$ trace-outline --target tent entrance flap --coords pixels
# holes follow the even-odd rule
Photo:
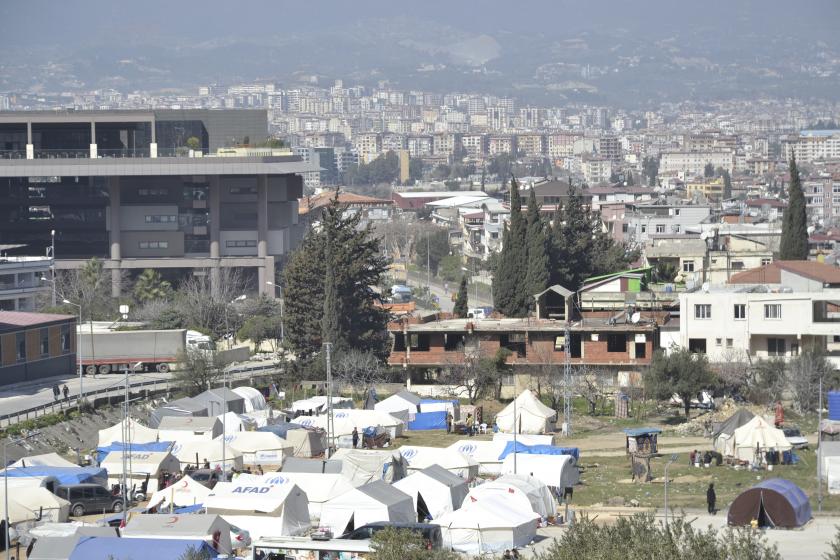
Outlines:
[[[424,499],[421,493],[418,493],[417,498],[417,521],[422,523],[427,519],[432,519],[431,515]]]
[[[759,510],[756,518],[758,522],[758,527],[766,527],[775,528],[775,524],[765,506],[764,498],[764,494],[762,491],[761,496],[759,503]]]

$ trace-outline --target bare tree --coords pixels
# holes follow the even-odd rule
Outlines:
[[[747,353],[744,349],[727,348],[722,352],[720,361],[716,363],[712,364],[712,368],[716,371],[724,389],[729,393],[742,394],[746,388],[753,380],[754,376],[754,372],[749,363]]]
[[[815,349],[804,351],[798,356],[789,362],[787,370],[788,376],[788,381],[794,396],[794,408],[799,413],[815,411],[819,401],[819,388],[820,380],[823,380],[824,391],[828,383],[836,381],[837,373],[826,358],[824,353]]]
[[[359,389],[362,395],[366,395],[368,390],[374,385],[382,381],[385,376],[385,370],[382,363],[373,353],[353,349],[341,354],[335,361],[334,375],[341,386],[350,388],[354,397]]]
[[[239,269],[221,268],[218,272],[218,286],[213,286],[211,279],[212,270],[205,269],[203,274],[192,276],[181,285],[177,297],[177,303],[185,317],[187,324],[212,334],[216,339],[225,334],[238,331],[240,320],[232,303],[244,292],[244,283]]]
[[[598,404],[603,402],[605,395],[605,385],[602,373],[588,367],[584,366],[576,370],[573,377],[572,384],[572,394],[579,394],[587,401],[589,414],[594,416]]]
[[[456,390],[454,396],[465,393],[471,405],[485,394],[486,390],[492,385],[500,373],[497,368],[496,361],[491,358],[482,357],[475,353],[467,351],[463,355],[463,360],[451,360],[444,368],[440,378],[443,383],[453,386]]]
[[[193,396],[211,388],[222,376],[222,366],[218,359],[215,351],[199,349],[188,349],[181,353],[178,358],[179,369],[172,374],[174,383],[190,396]]]
[[[104,262],[96,258],[92,258],[79,269],[56,271],[55,284],[55,289],[58,296],[57,306],[62,307],[62,300],[65,299],[81,306],[82,319],[86,321],[93,320],[113,319],[116,311],[117,301],[111,296],[113,287],[112,271],[104,267]],[[125,271],[120,271],[118,285],[120,290],[125,283]],[[42,300],[45,308],[51,304],[51,296]]]
[[[540,399],[547,396],[550,402],[550,406],[556,411],[561,410],[564,391],[563,382],[563,359],[556,357],[553,346],[535,345],[530,351],[533,358],[540,363],[531,373],[531,384]]]

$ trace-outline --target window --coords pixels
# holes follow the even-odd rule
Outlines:
[[[641,233],[646,233],[647,226],[644,224],[642,225],[641,226]]]
[[[635,345],[635,358],[646,358],[646,343],[638,342]]]
[[[706,354],[706,339],[695,339],[689,338],[689,350],[693,353],[699,353]]]
[[[665,233],[666,228],[665,225],[666,224],[656,224],[656,233]]]
[[[17,332],[16,335],[16,358],[18,362],[25,361],[26,359],[26,340],[24,332]]]
[[[832,192],[836,194],[840,194],[840,185],[835,184],[832,188]]]
[[[694,309],[695,319],[711,319],[711,304],[695,304]]]
[[[623,353],[627,352],[627,344],[626,335],[622,334],[609,334],[607,337],[607,351],[611,353]]]
[[[743,270],[744,268],[744,262],[742,261],[732,261],[731,265],[733,270]]]
[[[227,240],[226,243],[226,247],[231,248],[256,247],[258,241],[254,240]]]
[[[681,227],[679,224],[675,224],[672,226],[673,232],[674,233],[680,233],[681,231]]]
[[[761,266],[765,266],[770,264],[772,261],[772,259],[768,258],[762,258],[760,262],[761,262]]]
[[[683,272],[694,272],[695,268],[695,262],[693,261],[684,261],[682,267]]]
[[[144,197],[159,196],[166,196],[170,193],[168,188],[139,188],[138,191],[138,196]]]
[[[681,209],[674,209],[674,215],[676,216],[680,216],[681,212]]]
[[[715,341],[715,345],[719,347],[722,346],[722,338],[716,338]]]
[[[253,195],[257,194],[257,187],[231,187],[229,191],[231,195]]]
[[[746,319],[746,304],[734,304],[734,310],[733,315],[734,319],[739,320]]]
[[[61,349],[63,353],[69,353],[71,349],[71,331],[69,325],[62,325],[60,337]]]
[[[786,346],[785,339],[779,338],[768,338],[767,341],[768,354],[771,356],[784,356],[786,351]]]
[[[140,249],[168,249],[168,241],[142,241],[138,244]]]
[[[764,304],[764,318],[767,319],[777,320],[782,318],[782,311],[781,304]]]
[[[629,226],[627,223],[623,223],[622,226],[622,233],[628,233]]]
[[[726,347],[728,348],[732,348],[733,346],[733,339],[731,338],[727,338],[726,341]]]
[[[41,356],[45,356],[49,355],[49,328],[41,328],[40,331],[40,346]]]
[[[178,215],[145,215],[145,223],[176,223],[178,220]]]

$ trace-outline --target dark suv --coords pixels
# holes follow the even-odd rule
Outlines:
[[[123,501],[121,497],[111,494],[105,487],[95,484],[86,483],[73,485],[59,486],[53,491],[56,495],[70,502],[70,515],[77,517],[87,514],[100,513],[104,511],[119,513],[123,510]]]
[[[438,549],[442,548],[442,535],[440,526],[432,524],[421,523],[387,522],[370,523],[341,535],[341,539],[359,540],[366,539],[370,539],[377,532],[387,528],[402,529],[408,530],[419,534],[424,540],[428,548]]]

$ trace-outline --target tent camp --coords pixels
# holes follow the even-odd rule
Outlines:
[[[160,441],[165,441],[182,442],[188,440],[201,440],[210,441],[222,434],[222,422],[216,417],[185,417],[167,416],[162,419],[158,427],[159,437]]]
[[[754,418],[755,414],[749,410],[744,408],[740,408],[733,414],[719,425],[714,431],[712,437],[715,450],[725,456],[734,456],[734,450],[732,446],[734,442],[733,438],[735,430],[746,424]]]
[[[512,402],[496,415],[496,423],[501,431],[509,433],[540,434],[553,431],[556,412],[538,400],[536,396],[529,390],[525,390],[516,397],[515,404]]]
[[[438,412],[451,413],[453,417],[453,420],[457,421],[461,419],[460,414],[460,402],[456,399],[445,400],[435,399],[422,399],[419,406],[420,413],[429,413]]]
[[[573,487],[579,482],[580,476],[575,458],[571,455],[553,455],[531,454],[511,453],[505,457],[501,470],[503,474],[528,473],[547,486],[561,490]]]
[[[333,432],[336,438],[343,436],[351,435],[355,427],[361,433],[364,428],[379,426],[384,429],[392,439],[401,436],[405,426],[404,422],[388,413],[376,410],[345,409],[333,412],[334,421]],[[318,416],[299,416],[292,421],[306,427],[313,427],[326,430],[328,415]]]
[[[376,480],[383,480],[390,483],[405,477],[407,473],[407,463],[398,450],[379,450],[339,449],[331,456],[331,460],[341,461],[341,473],[349,480],[353,486],[360,486]]]
[[[280,472],[289,473],[304,473],[341,474],[342,463],[340,461],[328,460],[321,458],[306,458],[292,457],[285,460]]]
[[[463,439],[452,444],[447,448],[455,450],[479,463],[479,475],[497,475],[501,473],[502,461],[499,457],[506,445],[506,441],[491,441],[472,439]]]
[[[244,431],[246,428],[247,422],[238,414],[234,412],[228,412],[217,417],[224,424],[223,429],[224,427],[223,433],[228,434]]]
[[[145,514],[130,517],[126,525],[121,531],[121,537],[126,538],[183,539],[201,539],[220,554],[229,554],[233,552],[230,536],[230,524],[217,515],[201,514],[175,515],[167,514]]]
[[[771,478],[763,481],[740,494],[730,505],[727,520],[729,525],[746,526],[756,519],[760,527],[772,527],[789,528],[800,527],[809,521],[812,517],[811,507],[807,496],[798,486],[788,480],[777,478]]]
[[[213,441],[195,440],[176,441],[172,448],[171,452],[179,461],[183,465],[191,464],[200,469],[206,461],[210,463],[210,468],[222,467],[227,471],[232,469],[241,470],[244,466],[242,453],[234,449],[228,444],[223,445],[221,437]]]
[[[327,411],[327,396],[321,395],[292,402],[291,410],[296,413],[307,415],[318,415]],[[348,409],[353,407],[353,399],[334,396],[332,398],[332,405],[333,409]]]
[[[148,428],[132,418],[129,418],[110,427],[99,431],[97,447],[103,447],[115,442],[146,443],[158,441],[158,432],[156,429]],[[124,424],[128,432],[123,432]]]
[[[403,446],[398,449],[408,464],[409,473],[423,469],[436,464],[456,475],[469,481],[473,480],[478,474],[479,466],[476,461],[454,449],[419,446]]]
[[[0,476],[8,477],[9,481],[14,480],[17,486],[50,486],[50,483],[66,485],[86,483],[106,484],[108,474],[104,468],[96,467],[81,467],[77,466],[67,467],[33,466],[26,467],[11,468],[0,471]]]
[[[536,512],[519,510],[510,507],[503,496],[493,496],[479,502],[466,504],[460,509],[442,516],[434,521],[441,526],[444,546],[459,552],[470,554],[479,554],[489,552],[499,552],[509,549],[525,546],[534,540],[540,516]]]
[[[32,467],[63,467],[74,468],[79,466],[63,458],[54,452],[45,454],[24,457],[8,466],[9,468]]]
[[[91,537],[84,537],[79,540],[68,560],[134,560],[146,558],[165,559],[186,558],[188,554],[197,555],[206,554],[208,558],[216,557],[216,553],[207,543],[200,539],[167,539],[145,538]]]
[[[208,411],[206,407],[196,402],[190,398],[182,398],[168,403],[152,411],[149,418],[149,426],[153,428],[158,428],[161,421],[164,417],[174,416],[177,417],[208,417]]]
[[[162,472],[176,473],[180,471],[180,464],[177,458],[168,452],[134,452],[126,454],[129,466],[128,479],[128,486],[135,485],[138,489],[148,478],[147,495],[158,490],[158,475]],[[107,470],[108,476],[108,485],[120,484],[123,471],[121,453],[110,453],[102,462],[101,467]]]
[[[553,434],[518,434],[499,432],[493,433],[493,442],[512,442],[515,434],[518,445],[519,444],[529,445],[555,445],[555,439]]]
[[[253,540],[265,535],[284,536],[299,534],[310,528],[310,522],[307,494],[289,479],[277,472],[271,484],[264,481],[254,481],[249,477],[231,482],[219,482],[203,502],[207,512],[221,515],[232,524],[249,531]]]
[[[415,414],[419,412],[419,408],[421,400],[419,396],[406,390],[402,390],[395,394],[374,405],[374,410],[390,413],[408,411],[408,420],[413,420]]]
[[[243,386],[232,389],[234,393],[243,398],[244,409],[244,413],[250,413],[252,412],[266,409],[267,405],[265,398],[260,391],[255,388],[247,386]]]
[[[284,439],[292,446],[294,457],[316,457],[323,454],[326,447],[326,435],[323,431],[312,429],[308,429],[296,424],[277,424],[263,427],[256,430],[259,432],[265,431],[273,433]]]
[[[469,488],[466,480],[457,476],[437,465],[433,465],[413,473],[405,478],[394,483],[394,487],[412,497],[418,521],[422,521],[428,518],[433,520],[460,507],[468,493]]]
[[[30,487],[23,490],[9,487],[9,501],[10,525],[20,521],[34,520],[40,517],[40,521],[62,523],[68,520],[70,509],[70,503],[54,494],[45,487]],[[3,505],[5,501],[5,495],[0,487],[0,513],[3,513]]]
[[[204,503],[206,496],[210,494],[210,489],[186,475],[166,488],[161,489],[155,492],[151,497],[147,505],[148,508],[157,508],[160,512],[170,507],[186,507]]]
[[[351,490],[355,487],[341,474],[303,473],[295,472],[289,473],[283,472],[280,480],[289,481],[297,486],[307,494],[310,519],[320,520],[323,504]],[[241,475],[237,478],[237,482],[245,482],[259,486],[276,484],[278,477],[277,472],[263,475]]]
[[[105,446],[101,446],[96,449],[94,453],[94,459],[98,464],[102,462],[106,456],[110,453],[116,452],[120,453],[124,450],[128,452],[166,452],[171,450],[173,442],[160,442],[138,443],[124,444],[121,442],[113,442]]]
[[[345,493],[324,503],[321,512],[320,526],[329,528],[337,536],[368,523],[380,521],[407,522],[415,522],[416,516],[411,497],[382,481],[376,481]]]
[[[515,509],[524,512],[535,512],[545,519],[555,518],[556,512],[556,501],[547,486],[535,478],[525,475],[517,475],[509,474],[492,481],[481,484],[471,489],[464,501],[465,505],[478,502],[497,497],[505,502],[508,509]]]
[[[505,447],[499,456],[499,460],[504,460],[507,455],[515,452],[521,454],[560,455],[572,455],[576,460],[579,459],[579,448],[575,447],[564,447],[549,445],[526,445],[517,441],[508,441],[505,445]]]
[[[756,416],[748,422],[734,431],[732,446],[733,455],[738,459],[744,461],[753,461],[757,451],[761,454],[761,461],[766,451],[775,450],[780,452],[790,450],[792,446],[787,440],[782,430],[775,428],[760,416]]]
[[[205,407],[208,412],[208,416],[218,416],[228,412],[232,412],[238,414],[245,412],[244,398],[229,388],[223,387],[218,387],[203,392],[192,398],[193,402]]]
[[[229,446],[242,454],[243,462],[248,465],[281,465],[284,459],[293,455],[294,448],[292,444],[270,432],[247,431],[226,434],[225,439]]]

